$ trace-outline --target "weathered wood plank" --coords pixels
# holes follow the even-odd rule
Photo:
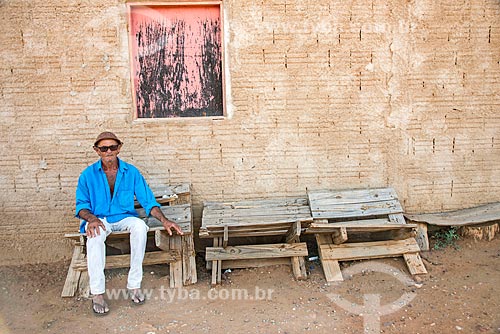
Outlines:
[[[172,261],[169,266],[170,278],[170,288],[180,288],[183,286],[183,282],[182,249],[182,243],[181,236],[175,235],[169,237],[170,247],[169,246],[170,252],[178,252],[179,256],[175,258],[175,261]]]
[[[399,224],[406,224],[406,222],[403,214],[401,213],[397,213],[399,214],[390,214],[388,215],[389,219],[392,223]]]
[[[366,203],[355,203],[347,205],[328,205],[314,206],[313,201],[311,204],[311,210],[313,218],[328,218],[333,219],[337,218],[360,217],[395,214],[404,212],[398,200],[393,200],[389,201]]]
[[[292,273],[293,271],[294,277],[298,280],[303,280],[307,279],[307,271],[306,269],[304,257],[300,256],[298,257],[291,257]]]
[[[194,284],[197,282],[196,259],[196,255],[193,237],[192,235],[181,236],[182,244],[183,271],[183,284],[186,285]]]
[[[297,243],[289,244],[284,243],[280,244],[249,245],[237,246],[228,246],[227,248],[217,247],[206,247],[206,261],[221,260],[252,259],[261,258],[285,257],[302,256],[307,256],[308,252],[306,243]]]
[[[427,224],[425,223],[417,223],[416,237],[415,238],[419,246],[421,251],[429,251],[430,247],[429,245],[429,241],[427,231]]]
[[[392,230],[396,230],[403,229],[405,230],[418,228],[416,224],[403,224],[385,223],[381,223],[364,221],[358,225],[357,221],[352,222],[348,222],[325,224],[321,224],[313,223],[305,229],[304,234],[319,233],[333,233],[338,230],[342,228],[346,228],[348,232],[370,232]]]
[[[308,206],[308,198],[293,198],[287,198],[265,199],[246,200],[238,201],[220,201],[222,202],[206,201],[204,202],[204,206],[212,210],[224,210],[228,208],[237,209],[248,208],[271,207],[279,207]]]
[[[299,222],[294,222],[290,227],[285,237],[285,242],[290,243],[298,242],[300,241],[301,227],[301,223]]]
[[[78,285],[80,278],[81,274],[81,270],[78,269],[78,263],[81,261],[86,261],[85,258],[84,249],[83,245],[76,245],[74,248],[72,258],[63,289],[62,294],[61,292],[61,297],[73,297],[78,289]]]
[[[166,231],[164,230],[156,230],[154,236],[155,234],[155,246],[164,251],[169,251],[170,249],[170,237]]]
[[[334,244],[341,244],[347,241],[348,239],[347,228],[345,227],[340,227],[338,230],[333,233],[332,234],[332,239]]]
[[[426,274],[428,272],[427,271],[418,252],[414,253],[407,253],[403,254],[406,263],[409,270],[412,275],[422,274]]]
[[[261,231],[257,230],[248,230],[231,232],[230,235],[232,237],[249,237],[270,236],[283,235],[287,233],[288,229],[278,230],[274,229],[272,230]],[[223,232],[218,232],[218,231],[214,233],[206,231],[200,229],[200,235],[199,233],[200,238],[206,238],[223,237]]]
[[[340,245],[326,244],[319,246],[325,259],[348,261],[353,260],[400,256],[406,253],[415,253],[420,251],[419,247],[414,238],[410,238],[403,240],[392,240],[371,242],[355,243],[345,243]]]
[[[222,275],[218,273],[221,272],[222,268],[222,263],[220,260],[216,259],[212,261],[212,271],[211,284],[215,286],[218,282],[218,278]],[[219,246],[219,242],[220,238],[214,238],[213,241],[213,246],[214,248]],[[209,261],[206,257],[206,261],[209,262]]]
[[[180,252],[176,251],[165,252],[163,251],[155,251],[153,252],[146,252],[144,258],[143,265],[164,264],[176,261],[180,258]],[[130,254],[126,254],[122,255],[111,255],[106,257],[106,262],[105,269],[125,268],[130,266]],[[75,263],[74,268],[76,270],[82,271],[87,270],[87,263],[86,259],[81,259]]]
[[[373,188],[371,189],[362,189],[340,190],[326,190],[308,191],[308,197],[310,202],[321,204],[327,203],[330,204],[342,204],[365,203],[383,201],[388,201],[398,199],[397,194],[393,188]]]
[[[500,202],[495,202],[471,208],[464,209],[445,212],[424,214],[405,214],[406,218],[416,222],[424,222],[432,225],[445,226],[460,226],[480,224],[493,221],[500,221]]]
[[[290,258],[269,258],[265,259],[251,259],[229,260],[222,261],[221,269],[237,269],[257,267],[262,267],[280,265],[291,265]],[[212,261],[207,261],[207,270],[212,270]]]
[[[206,220],[202,221],[202,227],[212,228],[216,228],[225,225],[237,227],[238,226],[255,226],[259,227],[265,225],[288,224],[298,221],[304,222],[305,223],[312,222],[312,217],[306,219],[298,217],[286,217],[273,217],[251,218],[243,218],[245,217],[228,219]]]
[[[338,281],[342,281],[343,279],[339,263],[337,260],[330,259],[326,257],[322,247],[329,244],[333,243],[331,235],[323,234],[316,234],[315,236],[317,241],[319,254],[325,278],[327,282]]]

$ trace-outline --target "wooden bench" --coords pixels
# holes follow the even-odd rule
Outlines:
[[[221,283],[221,272],[223,268],[228,268],[227,264],[232,268],[240,268],[283,263],[282,258],[292,265],[294,276],[298,279],[303,279],[307,277],[304,258],[308,254],[307,245],[299,240],[303,224],[308,223],[312,220],[306,198],[255,200],[233,202],[205,202],[203,210],[202,223],[199,233],[200,238],[213,238],[213,247],[206,247],[206,261],[212,271],[212,284]],[[278,236],[282,242],[269,244],[229,245],[235,238],[250,237],[269,237]],[[281,259],[278,263],[276,259]]]
[[[442,226],[453,226],[473,229],[477,229],[476,234],[484,235],[484,239],[491,240],[499,230],[500,214],[500,202],[495,202],[482,205],[475,207],[444,212],[421,214],[404,214],[407,219],[414,222],[419,225],[421,240],[419,243],[422,250],[429,250],[429,243],[427,233],[427,225]]]
[[[144,258],[143,265],[163,264],[169,264],[170,274],[170,287],[174,288],[196,283],[197,279],[194,244],[190,190],[190,184],[181,184],[181,185],[162,187],[152,187],[153,192],[161,206],[160,208],[166,217],[175,222],[180,226],[184,234],[183,236],[176,235],[170,236],[164,229],[160,221],[152,217],[145,217],[145,212],[137,202],[136,209],[139,215],[149,227],[147,251]],[[85,243],[86,245],[86,235],[78,233],[71,233],[64,236],[75,241],[72,258],[61,297],[73,297],[78,290],[80,295],[88,296],[89,292]],[[106,242],[107,248],[106,265],[105,269],[129,267],[130,257],[129,232],[112,232],[107,238]],[[120,253],[116,256],[112,251]]]
[[[308,191],[309,204],[314,221],[305,229],[304,234],[315,234],[319,253],[326,280],[331,281],[340,281],[344,279],[340,270],[339,261],[346,261],[375,258],[403,256],[411,274],[427,273],[419,254],[419,247],[414,237],[417,225],[406,224],[403,214],[403,210],[396,193],[392,188],[373,189]]]

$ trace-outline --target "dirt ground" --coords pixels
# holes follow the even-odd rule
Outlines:
[[[500,333],[500,237],[489,242],[467,239],[458,241],[459,250],[452,247],[422,253],[428,272],[415,281],[411,280],[402,258],[342,263],[344,276],[352,276],[341,283],[326,284],[318,261],[307,262],[311,277],[304,281],[295,281],[288,265],[234,270],[225,274],[223,284],[213,289],[209,286],[210,278],[200,258],[199,279],[197,284],[177,290],[168,289],[168,269],[162,266],[146,266],[143,284],[144,291],[150,295],[146,305],[134,306],[122,296],[109,301],[111,312],[105,317],[97,317],[92,314],[89,300],[81,298],[60,298],[69,261],[50,264],[0,267],[0,333],[222,333],[226,332],[241,333],[362,333],[366,325],[366,332],[405,333]],[[121,293],[126,283],[126,270],[107,271],[107,287],[110,292]]]

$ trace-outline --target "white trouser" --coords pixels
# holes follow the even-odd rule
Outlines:
[[[106,248],[105,241],[108,235],[114,231],[130,231],[130,246],[131,250],[130,263],[130,267],[127,284],[127,289],[135,289],[140,288],[143,274],[143,270],[142,266],[146,245],[148,227],[143,220],[136,217],[127,217],[118,222],[111,224],[107,222],[105,218],[100,219],[106,227],[106,232],[100,228],[100,235],[91,238],[87,238],[87,260],[90,289],[93,295],[105,293],[105,277],[104,273],[106,253]]]

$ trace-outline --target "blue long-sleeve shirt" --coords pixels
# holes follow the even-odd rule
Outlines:
[[[138,216],[134,206],[134,196],[145,210],[147,216],[149,216],[151,209],[156,206],[160,206],[157,202],[152,192],[144,178],[140,172],[136,167],[121,160],[118,161],[119,165],[114,187],[114,193],[111,198],[110,189],[105,173],[103,171],[101,159],[85,169],[81,174],[79,178],[76,193],[76,212],[75,217],[80,218],[79,213],[82,209],[86,209],[99,218],[106,218],[108,223],[114,223],[131,216]],[[80,232],[84,234],[86,222],[82,220],[80,227]]]

